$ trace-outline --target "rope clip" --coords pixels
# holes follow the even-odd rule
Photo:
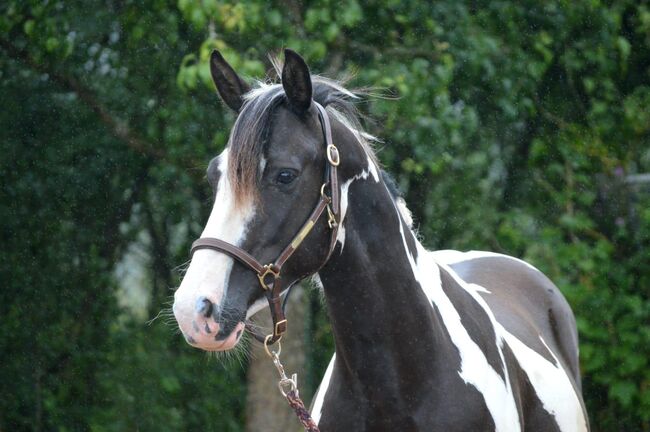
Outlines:
[[[278,387],[281,393],[286,399],[287,393],[292,392],[298,397],[297,380],[297,374],[294,373],[291,378],[287,377],[283,366],[280,360],[279,356],[279,352],[272,351],[271,354],[274,364],[280,376],[280,379],[278,383]]]

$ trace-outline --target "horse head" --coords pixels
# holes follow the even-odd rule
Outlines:
[[[222,99],[238,115],[224,151],[209,163],[206,176],[214,192],[214,206],[200,239],[217,239],[245,252],[260,263],[274,263],[299,238],[299,245],[283,265],[279,282],[283,292],[303,278],[316,272],[325,264],[335,244],[332,226],[341,223],[344,209],[333,220],[329,206],[326,213],[323,191],[326,185],[332,195],[332,184],[327,184],[328,164],[333,156],[338,159],[338,153],[328,149],[323,123],[331,118],[331,134],[343,156],[338,172],[341,179],[353,176],[362,164],[367,169],[369,152],[364,151],[362,146],[353,145],[361,140],[336,108],[336,101],[353,95],[333,81],[311,76],[308,66],[300,56],[291,50],[285,50],[285,61],[281,71],[281,85],[260,84],[251,90],[219,53],[214,51],[210,60],[212,78]],[[264,307],[267,300],[256,271],[222,250],[195,247],[189,267],[174,297],[173,311],[183,335],[192,346],[211,351],[231,350],[241,339],[248,317]],[[313,220],[307,231],[305,225],[322,201],[324,216]]]

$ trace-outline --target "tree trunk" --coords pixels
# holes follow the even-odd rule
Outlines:
[[[293,432],[304,431],[300,423],[284,397],[280,393],[278,387],[279,375],[272,361],[261,344],[254,342],[251,348],[251,359],[248,371],[248,383],[246,413],[246,431],[253,432],[272,430]],[[286,312],[289,324],[287,333],[282,337],[282,351],[280,357],[288,378],[294,373],[298,373],[298,389],[305,389],[305,384],[300,380],[306,378],[305,332],[307,328],[308,298],[305,288],[301,285],[297,285],[293,289],[287,305]],[[271,329],[271,321],[268,309],[266,308],[254,316],[256,323],[266,328]],[[312,396],[301,393],[301,397],[306,404]]]

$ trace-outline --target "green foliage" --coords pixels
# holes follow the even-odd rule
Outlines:
[[[104,363],[97,374],[99,393],[103,395],[102,404],[92,408],[88,419],[91,430],[99,432],[142,430],[159,430],[174,431],[189,430],[234,431],[240,430],[243,418],[245,396],[244,369],[236,362],[221,362],[216,358],[187,349],[185,341],[170,327],[160,323],[147,326],[131,322],[125,325],[114,325],[109,335],[110,342],[113,348],[104,359]]]
[[[578,318],[585,397],[594,430],[650,430],[650,259],[650,198],[647,183],[631,183],[627,176],[650,172],[650,6],[647,1],[581,2],[546,1],[434,2],[384,0],[370,3],[353,0],[296,2],[163,0],[109,2],[8,1],[0,5],[0,137],[3,192],[0,207],[3,246],[0,255],[0,395],[0,429],[5,430],[241,430],[243,412],[243,369],[223,368],[192,351],[173,331],[157,324],[145,327],[116,302],[115,264],[136,246],[145,251],[149,318],[165,307],[178,276],[172,269],[185,260],[188,243],[199,233],[210,203],[203,173],[208,160],[225,145],[233,118],[216,99],[207,61],[216,47],[240,73],[259,80],[270,67],[264,56],[288,46],[302,53],[316,73],[354,75],[351,85],[378,87],[392,97],[359,105],[373,119],[367,130],[385,140],[379,147],[381,160],[403,188],[425,243],[432,248],[489,249],[525,258],[543,270],[564,291]],[[313,300],[310,386],[314,387],[333,347],[322,316]]]

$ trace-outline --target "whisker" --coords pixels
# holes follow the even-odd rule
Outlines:
[[[147,325],[151,325],[153,322],[159,318],[163,317],[167,317],[167,309],[162,309],[157,313],[158,314],[146,322]]]
[[[244,334],[237,345],[233,349],[225,351],[216,351],[212,352],[210,351],[206,352],[206,362],[214,361],[218,363],[220,367],[225,369],[233,366],[236,362],[243,370],[250,361],[252,354],[250,348],[250,340],[246,334]]]
[[[270,333],[271,331],[271,326],[266,326],[250,320],[247,320],[245,323],[247,329],[251,329],[257,331],[261,333]]]
[[[182,274],[184,274],[187,270],[188,267],[191,262],[191,259],[189,259],[184,262],[173,268],[172,271],[176,271]]]

